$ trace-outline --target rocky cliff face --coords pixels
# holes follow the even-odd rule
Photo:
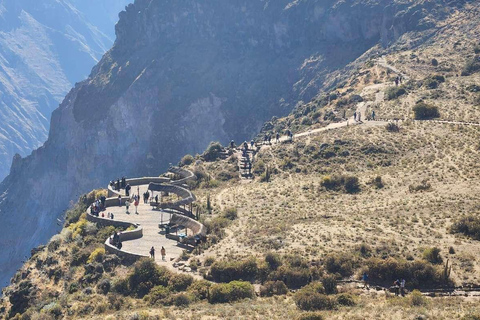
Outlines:
[[[68,0],[57,1],[49,0],[1,0],[0,5],[0,172],[0,181],[8,174],[12,159],[15,153],[25,156],[43,144],[47,137],[51,113],[59,104],[75,82],[85,79],[93,67],[113,43],[115,22],[111,21],[110,16],[98,27],[91,23],[84,13],[80,11]],[[116,6],[116,15],[128,4],[127,0],[120,0]],[[91,5],[90,10],[96,9],[102,14],[108,14],[99,10],[101,4],[108,0],[101,0]],[[105,26],[110,22],[109,29]]]
[[[212,140],[244,140],[254,135],[265,120],[288,112],[298,101],[311,99],[322,88],[325,77],[332,72],[343,68],[377,44],[388,45],[409,30],[426,27],[422,4],[394,4],[390,1],[335,1],[308,0],[291,2],[287,0],[264,1],[258,0],[190,0],[181,1],[137,0],[122,12],[116,28],[117,38],[114,46],[97,65],[88,79],[74,87],[53,115],[49,137],[45,145],[24,159],[16,157],[10,174],[0,186],[0,251],[0,281],[5,281],[32,247],[50,237],[58,228],[56,221],[71,200],[94,187],[104,186],[110,179],[122,176],[156,175],[185,154],[199,152]]]

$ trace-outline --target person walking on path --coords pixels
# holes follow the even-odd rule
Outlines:
[[[128,197],[130,196],[130,192],[131,188],[130,184],[127,184],[125,188],[126,196]]]
[[[125,202],[126,210],[126,214],[129,214],[129,208],[130,204],[129,200],[126,200]]]
[[[255,145],[255,141],[253,140],[252,139],[250,143],[251,145],[251,146],[252,151]]]
[[[280,135],[278,131],[276,134],[276,143],[280,142],[279,141]]]
[[[358,122],[361,122],[361,112],[358,112]]]
[[[121,207],[122,205],[122,199],[121,195],[118,195],[119,206]]]
[[[152,246],[150,250],[150,258],[155,259],[155,250],[153,246]]]
[[[357,119],[357,115],[356,110],[353,115],[354,120],[356,123]]]
[[[398,279],[394,281],[394,288],[395,296],[398,296],[400,292],[400,282]]]
[[[365,272],[364,271],[362,278],[364,285],[363,289],[364,288],[365,289],[369,289],[368,282],[368,274]]]
[[[138,210],[139,200],[137,200],[139,199],[135,200],[134,204],[135,206],[135,214],[138,214]]]
[[[162,245],[161,251],[162,261],[166,261],[166,251],[164,247]]]
[[[375,112],[373,109],[372,114],[372,120],[375,121]]]

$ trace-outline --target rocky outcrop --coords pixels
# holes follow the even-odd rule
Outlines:
[[[0,186],[0,232],[4,235],[0,242],[0,273],[2,282],[18,267],[23,256],[39,243],[47,240],[59,227],[56,222],[70,201],[87,191],[106,184],[110,179],[122,176],[151,176],[161,172],[183,155],[202,151],[211,140],[243,140],[254,135],[266,119],[288,113],[300,100],[308,101],[322,89],[325,76],[344,67],[379,43],[386,45],[421,24],[426,13],[414,3],[396,4],[391,1],[329,1],[319,0],[291,1],[189,0],[181,1],[137,0],[122,12],[116,28],[117,38],[114,46],[95,67],[87,80],[76,85],[53,114],[49,137],[45,145],[24,159],[16,159],[11,173]]]

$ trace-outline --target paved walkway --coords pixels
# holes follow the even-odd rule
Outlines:
[[[143,227],[143,237],[139,239],[122,242],[122,251],[126,251],[134,253],[148,256],[152,245],[155,249],[155,261],[160,265],[168,266],[173,268],[173,260],[179,257],[184,249],[178,246],[176,241],[166,238],[164,233],[160,230],[158,226],[161,222],[166,223],[170,222],[170,214],[159,210],[155,210],[148,204],[143,204],[143,193],[148,190],[148,185],[142,185],[138,187],[140,195],[140,203],[137,209],[139,214],[135,214],[135,206],[132,204],[129,209],[129,214],[126,213],[126,206],[108,207],[105,212],[105,216],[109,212],[113,213],[115,220],[138,224]],[[166,262],[161,259],[160,250],[162,246],[166,249]],[[137,186],[132,187],[131,194],[137,194]],[[122,193],[126,192],[122,189]]]

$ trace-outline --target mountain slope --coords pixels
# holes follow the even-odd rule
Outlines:
[[[87,77],[92,67],[111,46],[114,26],[110,16],[103,23],[102,28],[98,28],[90,23],[83,14],[67,0],[61,1],[46,0],[42,1],[24,0],[2,0],[0,4],[0,133],[0,181],[8,174],[13,156],[17,153],[24,157],[44,142],[47,137],[51,112],[56,108],[73,84]],[[90,10],[100,9],[100,5],[91,6]],[[109,31],[104,25],[110,23]],[[117,3],[127,4],[126,0]]]
[[[24,159],[17,158],[13,163],[11,173],[0,186],[0,230],[3,235],[0,247],[6,254],[0,258],[3,281],[8,278],[33,246],[48,239],[58,228],[56,220],[72,199],[121,175],[136,176],[157,174],[186,153],[200,152],[212,140],[246,139],[254,135],[265,121],[272,117],[286,114],[301,100],[309,101],[322,88],[333,84],[350,73],[353,68],[344,68],[357,59],[363,60],[371,51],[393,43],[407,32],[416,30],[419,34],[436,26],[428,19],[430,11],[441,17],[446,9],[443,1],[427,2],[355,1],[270,1],[202,1],[168,2],[137,0],[122,12],[116,28],[117,39],[113,48],[101,60],[87,80],[75,86],[52,116],[52,123],[47,143]],[[24,225],[21,234],[8,232],[17,228]],[[9,214],[15,208],[15,217]],[[24,200],[16,201],[21,194]]]

